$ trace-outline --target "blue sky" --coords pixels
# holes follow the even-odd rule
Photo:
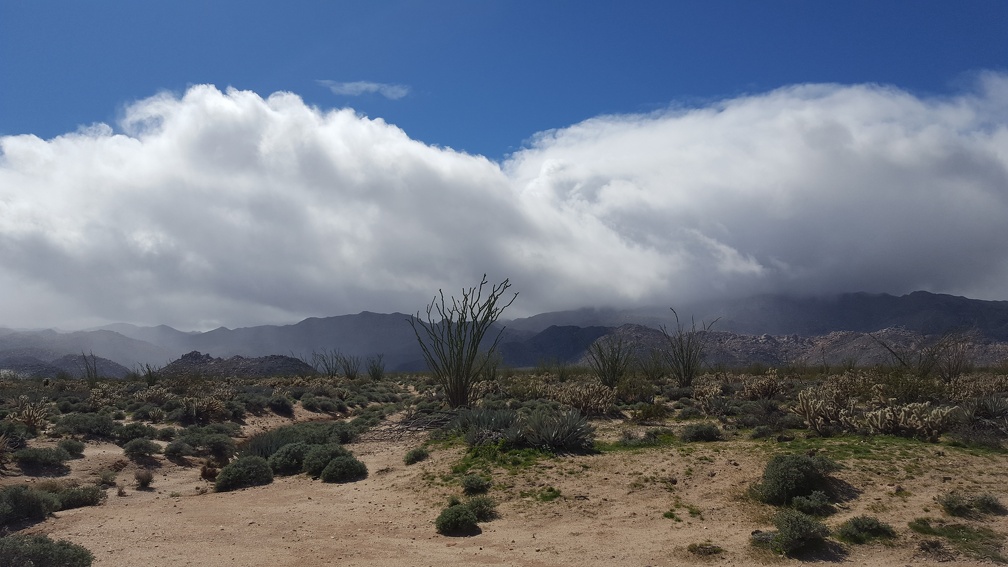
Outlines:
[[[688,2],[258,2],[0,2],[0,282],[0,326],[77,328],[117,321],[192,329],[299,321],[303,317],[374,311],[416,312],[435,292],[508,277],[521,294],[509,316],[582,307],[664,306],[758,293],[825,294],[854,291],[901,294],[920,289],[987,299],[1008,299],[1008,7],[1000,1]]]
[[[1008,3],[993,1],[706,2],[488,1],[261,2],[134,2],[19,2],[3,0],[0,11],[0,133],[51,137],[94,122],[114,123],[122,106],[164,90],[181,93],[190,85],[204,83],[255,91],[262,95],[288,90],[323,108],[349,106],[399,126],[414,139],[499,159],[537,132],[568,126],[599,114],[648,112],[674,105],[760,92],[795,83],[883,83],[920,93],[947,93],[972,72],[1005,68],[1008,57]],[[321,80],[344,82],[364,81],[407,86],[410,93],[394,101],[377,94],[339,97],[317,83]]]

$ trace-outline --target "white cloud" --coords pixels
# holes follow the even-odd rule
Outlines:
[[[322,111],[285,92],[264,99],[253,93],[197,85],[180,97],[160,95],[130,105],[118,131],[98,124],[48,141],[29,135],[0,137],[0,324],[16,326],[68,325],[120,320],[191,328],[295,321],[304,316],[421,309],[437,289],[459,290],[487,272],[492,280],[509,276],[520,295],[509,316],[588,305],[670,305],[717,295],[768,292],[907,291],[919,289],[1007,299],[1008,295],[1008,77],[985,75],[974,91],[941,99],[923,99],[895,89],[875,86],[808,85],[651,115],[606,116],[536,136],[534,143],[502,164],[409,139],[399,128],[346,110]]]
[[[360,95],[377,93],[388,99],[397,100],[406,96],[409,92],[409,87],[402,85],[371,82],[366,81],[344,82],[337,82],[329,80],[319,80],[318,83],[326,87],[335,94],[346,96],[360,96]]]

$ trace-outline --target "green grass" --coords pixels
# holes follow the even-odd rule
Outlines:
[[[460,462],[452,467],[452,474],[463,475],[475,469],[490,472],[496,468],[501,468],[513,474],[531,467],[542,460],[556,457],[550,453],[536,449],[507,449],[499,445],[483,445],[470,448],[462,458]]]
[[[1008,563],[1008,559],[999,552],[1006,538],[1002,535],[986,527],[976,527],[959,523],[949,524],[939,520],[928,518],[918,518],[908,523],[911,530],[924,535],[941,537],[961,551],[975,558],[988,560],[998,563]]]
[[[552,486],[549,486],[538,491],[523,492],[519,495],[524,498],[531,497],[537,501],[542,502],[551,502],[561,497],[562,495],[560,490]]]

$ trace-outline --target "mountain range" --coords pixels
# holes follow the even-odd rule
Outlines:
[[[120,323],[89,330],[63,333],[52,330],[24,331],[0,329],[0,368],[36,375],[51,375],[60,370],[74,374],[72,367],[80,365],[82,354],[93,354],[102,361],[100,371],[113,377],[148,364],[157,368],[194,351],[217,357],[285,355],[309,361],[313,352],[336,351],[362,357],[383,354],[387,369],[397,371],[424,369],[422,355],[409,320],[411,315],[364,312],[354,315],[306,319],[293,325],[266,325],[234,329],[220,328],[204,332],[184,332],[166,326],[144,327]],[[677,307],[680,323],[686,326],[712,324],[719,335],[718,344],[752,354],[748,358],[724,351],[720,357],[733,364],[770,363],[812,356],[809,352],[826,347],[797,338],[822,337],[847,333],[841,343],[856,346],[858,335],[888,329],[900,329],[900,334],[933,335],[957,329],[973,331],[982,342],[1008,343],[1008,301],[986,301],[919,291],[901,296],[882,294],[854,293],[823,297],[797,297],[770,295]],[[579,362],[593,341],[618,329],[652,342],[661,339],[660,327],[675,328],[675,316],[667,306],[647,309],[584,309],[549,313],[503,322],[500,350],[505,364],[516,367],[534,366],[545,361]],[[858,357],[860,347],[849,347],[842,359],[872,357]],[[773,351],[765,337],[783,337]],[[840,360],[824,351],[815,355]],[[865,353],[876,343],[864,342]],[[1000,356],[997,348],[988,355]]]

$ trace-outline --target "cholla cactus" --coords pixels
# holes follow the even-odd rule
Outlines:
[[[184,420],[197,423],[204,423],[220,421],[227,416],[227,410],[223,402],[211,396],[204,395],[202,396],[188,397],[182,398],[182,407],[184,411]]]
[[[742,378],[742,394],[744,398],[749,400],[768,399],[772,399],[783,392],[783,385],[777,375],[777,370],[773,368],[766,372],[763,376],[747,376]]]
[[[99,409],[106,406],[114,405],[116,401],[123,399],[125,396],[123,387],[109,382],[100,382],[95,384],[90,390],[89,397],[89,404],[95,409]]]
[[[710,382],[694,386],[693,397],[697,402],[703,412],[709,416],[717,414],[719,409],[721,409],[724,405],[722,397],[722,386],[720,382]]]
[[[870,434],[881,434],[904,435],[936,441],[944,431],[948,429],[961,412],[960,408],[953,406],[932,407],[929,403],[913,403],[897,406],[880,408],[865,413],[859,422],[864,431]]]
[[[820,386],[818,387],[811,387],[799,392],[796,405],[790,409],[803,418],[809,428],[821,435],[831,434],[834,428],[842,425],[845,420],[849,422],[854,411],[853,402],[837,390],[829,387]]]
[[[17,408],[7,417],[12,421],[23,424],[29,429],[33,431],[43,430],[48,423],[49,413],[49,405],[46,400],[42,400],[35,402],[30,402],[27,396],[20,396],[17,401]]]
[[[134,393],[135,400],[161,405],[170,400],[176,399],[177,396],[164,387],[159,385],[155,385]]]
[[[601,415],[606,413],[613,405],[615,398],[615,391],[599,382],[569,382],[561,385],[557,385],[552,388],[549,397],[563,404],[569,405],[586,415]]]

